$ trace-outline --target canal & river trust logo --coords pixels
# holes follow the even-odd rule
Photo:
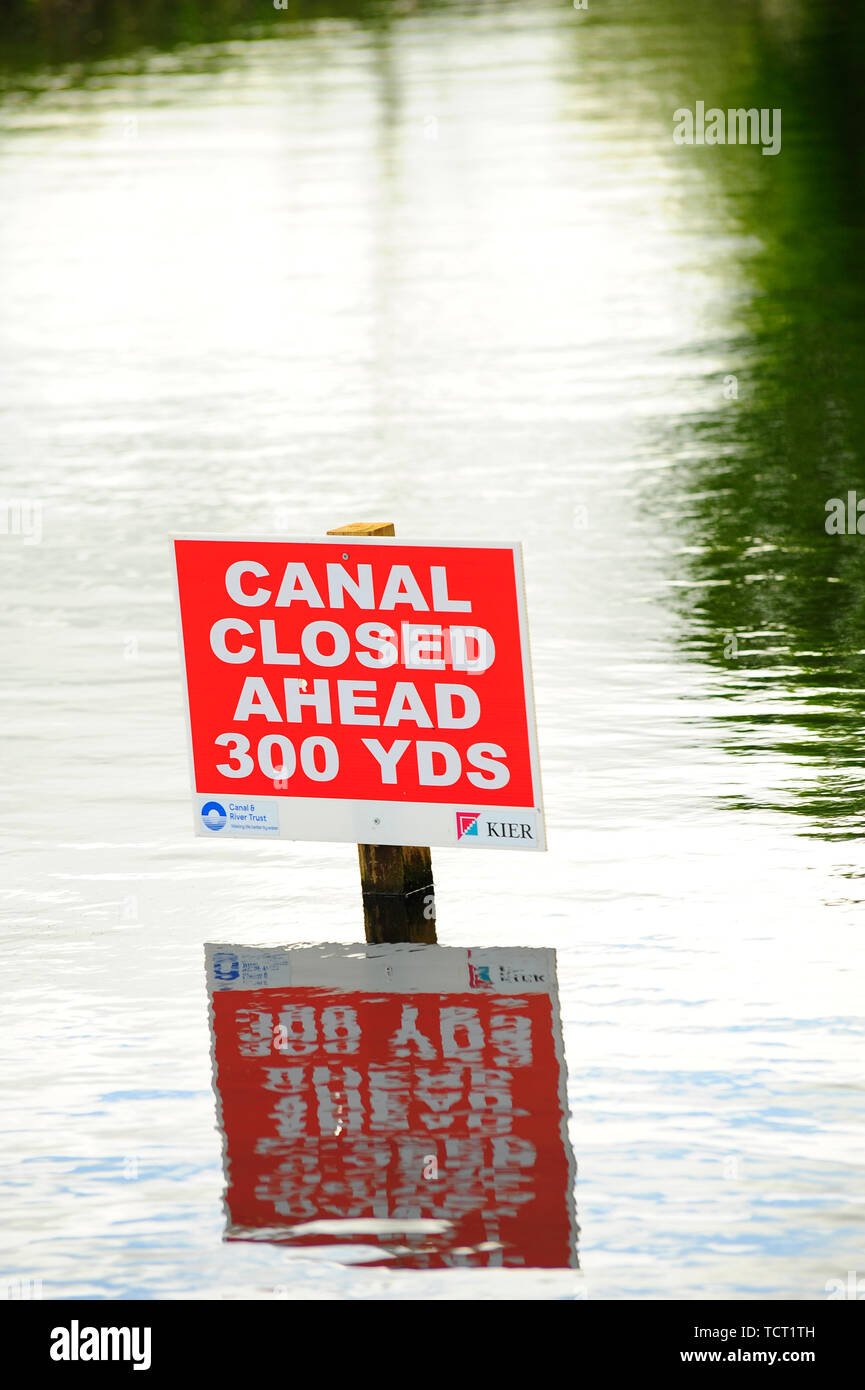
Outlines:
[[[209,801],[202,806],[201,813],[203,823],[208,829],[216,831],[223,829],[227,820],[227,814],[225,809],[218,801]]]

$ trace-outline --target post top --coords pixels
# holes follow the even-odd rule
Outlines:
[[[353,523],[327,531],[327,535],[370,535],[395,536],[394,522],[371,522],[369,523]]]

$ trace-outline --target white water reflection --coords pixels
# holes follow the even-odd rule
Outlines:
[[[221,1238],[221,1171],[201,977],[201,942],[356,941],[362,915],[353,847],[209,845],[191,839],[182,702],[167,536],[186,532],[319,534],[350,519],[394,519],[405,536],[524,539],[550,852],[530,874],[517,856],[435,854],[439,940],[451,946],[545,946],[557,949],[575,1150],[580,1154],[581,1258],[590,1297],[823,1297],[825,1281],[862,1264],[859,864],[850,846],[806,839],[776,810],[736,815],[726,798],[746,795],[752,805],[796,771],[779,753],[733,759],[719,747],[710,674],[684,660],[666,599],[671,547],[662,520],[639,511],[633,479],[671,462],[658,454],[656,422],[691,410],[704,372],[724,365],[712,315],[730,287],[714,279],[723,232],[708,240],[686,209],[700,189],[646,96],[639,65],[621,69],[611,98],[600,29],[574,34],[575,13],[551,6],[488,16],[412,15],[381,39],[348,24],[321,24],[295,36],[147,60],[137,74],[106,70],[104,83],[2,107],[0,267],[5,495],[41,501],[42,545],[2,535],[5,787],[0,812],[4,864],[6,1117],[1,1274],[42,1278],[46,1296],[413,1296],[387,1269],[359,1276],[344,1263]],[[405,1274],[423,1296],[459,1296],[458,1272]],[[548,1275],[513,1273],[520,1296],[550,1295]]]

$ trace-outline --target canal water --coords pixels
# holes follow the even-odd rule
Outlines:
[[[0,46],[3,771],[0,804],[4,962],[0,1282],[40,1281],[44,1297],[406,1298],[495,1297],[815,1299],[865,1264],[862,1045],[865,576],[855,503],[864,496],[862,24],[844,5],[620,1],[530,4],[318,6],[312,18],[253,7],[244,26],[145,35],[145,47],[94,27],[63,46],[56,32]],[[523,541],[550,852],[541,859],[435,850],[439,942],[462,952],[554,951],[564,1058],[579,1258],[498,1270],[492,1249],[437,1241],[447,1259],[377,1258],[391,1228],[363,1228],[370,1242],[230,1238],[222,1101],[204,951],[354,944],[363,936],[356,853],[350,845],[213,843],[193,838],[168,536],[193,533],[305,536],[366,519],[391,520],[406,538]],[[697,105],[782,111],[781,149],[675,144],[673,112]],[[828,534],[826,503],[855,491],[852,534]]]

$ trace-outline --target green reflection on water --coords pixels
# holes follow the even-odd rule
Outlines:
[[[132,54],[141,49],[171,50],[182,46],[216,43],[246,36],[272,36],[287,32],[285,27],[326,18],[353,20],[373,26],[385,22],[391,13],[427,7],[430,0],[408,0],[401,6],[398,0],[282,0],[279,9],[269,0],[6,0],[0,14],[0,64],[7,84],[27,72],[44,66],[82,64]]]
[[[809,769],[796,789],[779,795],[778,804],[809,817],[819,833],[835,838],[861,835],[865,788],[861,772],[865,658],[865,536],[826,534],[826,502],[855,490],[865,499],[865,394],[861,386],[865,351],[863,123],[865,12],[851,5],[833,4],[792,10],[787,29],[766,26],[760,6],[733,11],[734,42],[719,46],[705,72],[693,68],[683,104],[703,96],[707,105],[780,107],[783,111],[783,151],[767,158],[751,147],[680,149],[681,155],[699,165],[707,186],[707,221],[732,237],[718,253],[718,272],[732,290],[726,321],[718,323],[711,353],[726,365],[704,381],[711,408],[677,418],[673,430],[674,525],[682,542],[679,562],[690,585],[675,590],[687,648],[717,669],[720,693],[733,701],[733,714],[722,718],[722,745],[735,754],[776,753]],[[723,58],[750,52],[748,94]]]
[[[451,10],[493,16],[513,9],[515,0],[281,0],[279,9],[271,0],[4,0],[0,10],[0,99],[13,95],[18,100],[41,96],[46,87],[76,89],[105,85],[114,75],[145,71],[155,55],[172,53],[176,71],[217,72],[236,66],[238,42],[302,37],[322,22],[357,27],[383,45],[393,25],[420,13]]]

